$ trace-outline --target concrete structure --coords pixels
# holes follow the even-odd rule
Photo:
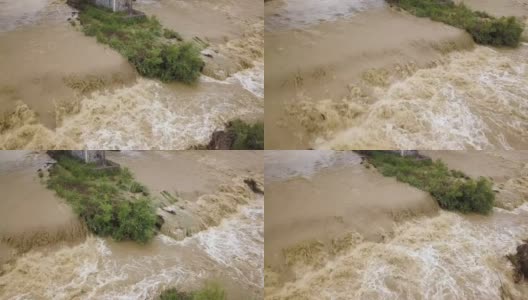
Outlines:
[[[132,10],[132,0],[92,0],[96,5],[108,8],[115,12],[121,11]]]
[[[80,9],[83,3],[91,3],[98,6],[108,8],[114,12],[125,11],[132,11],[132,4],[133,0],[67,0],[67,4],[73,7]]]
[[[81,160],[86,163],[90,163],[105,164],[106,162],[105,151],[103,150],[73,150],[69,152],[72,156],[77,158]]]

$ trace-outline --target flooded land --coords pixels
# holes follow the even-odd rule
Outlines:
[[[402,9],[391,7],[383,0],[343,1],[316,1],[272,0],[265,3],[266,115],[266,149],[436,149],[525,149],[528,145],[527,74],[528,47],[526,30],[521,37],[519,45],[513,48],[478,45],[465,30],[426,18],[419,18]],[[463,1],[470,9],[484,11],[495,17],[514,16],[522,26],[526,26],[528,15],[528,2],[523,0],[501,0],[497,1]]]
[[[392,177],[387,177],[357,152],[310,151],[267,151],[265,172],[267,196],[265,202],[265,299],[527,299],[528,285],[515,279],[514,268],[506,256],[515,252],[517,246],[528,237],[528,151],[427,151],[419,153],[418,159],[429,157],[442,160],[449,169],[461,171],[471,180],[482,176],[491,180],[495,198],[494,206],[488,214],[464,213],[443,209],[430,194]]]
[[[2,117],[0,131],[0,149],[186,149],[199,144],[206,144],[215,130],[223,129],[227,121],[240,118],[248,122],[262,121],[264,113],[263,91],[264,87],[263,46],[263,5],[261,1],[249,0],[241,4],[231,1],[138,0],[134,2],[134,8],[158,19],[165,28],[175,31],[186,41],[198,40],[208,45],[200,54],[205,63],[201,76],[195,84],[169,83],[140,76],[126,58],[110,47],[83,33],[76,19],[77,10],[67,5],[65,0],[0,1],[0,68],[4,71],[0,75],[0,100]]]
[[[212,152],[206,151],[148,152],[106,152],[106,159],[129,169],[134,178],[148,189],[151,203],[159,220],[163,220],[152,239],[144,244],[133,241],[119,241],[113,238],[94,234],[88,224],[73,211],[71,203],[60,197],[51,189],[47,189],[48,171],[58,162],[43,152],[1,151],[0,185],[2,189],[0,232],[0,299],[156,299],[163,290],[170,288],[189,293],[210,282],[215,282],[224,290],[228,299],[261,299],[263,295],[263,237],[263,158],[258,152]]]

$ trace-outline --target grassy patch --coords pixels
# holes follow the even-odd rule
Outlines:
[[[50,176],[47,182],[48,188],[52,189],[61,197],[67,200],[73,207],[76,213],[84,220],[91,231],[100,236],[111,236],[117,240],[132,240],[144,243],[150,240],[154,234],[156,216],[150,199],[145,196],[148,192],[145,187],[135,181],[128,169],[119,169],[111,172],[98,170],[94,164],[86,164],[67,156],[60,156],[54,166],[50,170]]]
[[[254,124],[248,124],[241,120],[237,119],[229,123],[227,127],[227,131],[235,133],[235,139],[232,148],[234,150],[262,150],[264,147],[264,126],[262,122],[258,122]]]
[[[441,207],[448,210],[454,210],[466,213],[473,212],[486,214],[490,212],[493,207],[495,195],[488,180],[482,177],[476,180],[470,178],[460,171],[450,170],[441,160],[433,161],[430,159],[420,159],[413,157],[403,157],[393,153],[381,151],[370,151],[367,155],[369,162],[377,168],[383,175],[397,178],[397,180],[407,183],[422,190],[429,192],[438,202]]]
[[[139,17],[131,18],[125,13],[114,13],[108,10],[85,4],[80,13],[80,20],[85,34],[89,36],[95,36],[98,42],[106,44],[115,49],[128,59],[136,68],[141,75],[166,81],[171,81],[175,80],[190,83],[194,82],[199,76],[204,63],[201,58],[198,47],[190,42],[174,42],[182,40],[180,35],[172,30],[164,29],[155,17]]]
[[[210,283],[199,290],[189,293],[181,292],[173,288],[163,291],[159,297],[160,300],[223,300],[227,299],[225,292],[218,284]]]
[[[523,28],[520,22],[513,17],[504,17],[496,18],[484,12],[474,11],[463,4],[456,4],[451,0],[385,0],[391,4],[396,5],[409,12],[419,17],[426,17],[463,29],[470,33],[476,43],[487,45],[516,47],[519,43]]]

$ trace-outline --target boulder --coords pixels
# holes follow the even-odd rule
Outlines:
[[[249,178],[244,180],[244,184],[245,182],[251,190],[255,193],[262,194],[264,194],[264,190],[262,188],[254,179]]]
[[[516,274],[515,275],[515,281],[518,282],[524,280],[528,280],[528,241],[526,241],[517,247],[515,254],[508,255],[507,257],[511,262],[514,266]]]
[[[165,222],[164,218],[160,215],[157,215],[157,219],[155,225],[158,230],[160,230],[163,225]]]
[[[517,247],[517,254],[516,254],[518,262],[518,268],[520,272],[525,279],[528,279],[528,242]]]
[[[233,132],[228,130],[226,131],[220,130],[222,131],[217,131],[213,132],[212,137],[207,147],[208,150],[230,150],[236,138],[236,133]]]

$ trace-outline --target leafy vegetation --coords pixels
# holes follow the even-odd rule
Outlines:
[[[127,13],[114,13],[108,10],[88,4],[84,4],[79,15],[84,33],[89,36],[95,36],[98,42],[106,44],[115,49],[128,59],[136,68],[141,75],[166,81],[171,81],[175,80],[187,83],[191,83],[197,80],[204,65],[197,46],[190,42],[174,42],[174,40],[181,41],[181,37],[177,32],[163,28],[157,19],[153,17],[139,16],[130,17]]]
[[[378,169],[383,175],[397,178],[397,180],[407,183],[422,190],[429,192],[438,202],[441,207],[448,210],[454,210],[466,213],[473,212],[485,214],[491,211],[494,203],[495,195],[491,187],[490,181],[482,177],[476,180],[470,178],[460,171],[450,170],[442,161],[438,160],[433,162],[430,158],[403,157],[394,153],[382,151],[370,151],[367,153],[368,161]]]
[[[248,124],[238,118],[237,120],[232,121],[228,124],[227,131],[234,133],[235,139],[232,148],[234,150],[260,150],[264,149],[264,126],[262,122],[258,122],[254,124]]]
[[[156,220],[156,216],[150,199],[145,196],[148,192],[144,186],[136,182],[128,169],[116,169],[111,171],[99,170],[95,164],[85,164],[73,158],[64,155],[57,158],[57,163],[50,170],[50,176],[47,183],[48,188],[52,189],[61,197],[67,200],[73,207],[75,212],[84,220],[91,231],[100,236],[111,236],[116,240],[132,240],[144,243],[148,241],[153,237]]]
[[[387,0],[390,4],[394,4],[411,13],[419,17],[428,17],[433,20],[442,22],[465,30],[469,33],[477,43],[487,45],[516,47],[519,43],[523,28],[520,22],[513,17],[504,17],[496,18],[484,12],[474,11],[463,4],[456,4],[451,0]]]
[[[181,292],[173,288],[163,291],[159,298],[161,300],[223,300],[227,299],[225,292],[218,284],[210,283],[199,290],[189,293]]]

